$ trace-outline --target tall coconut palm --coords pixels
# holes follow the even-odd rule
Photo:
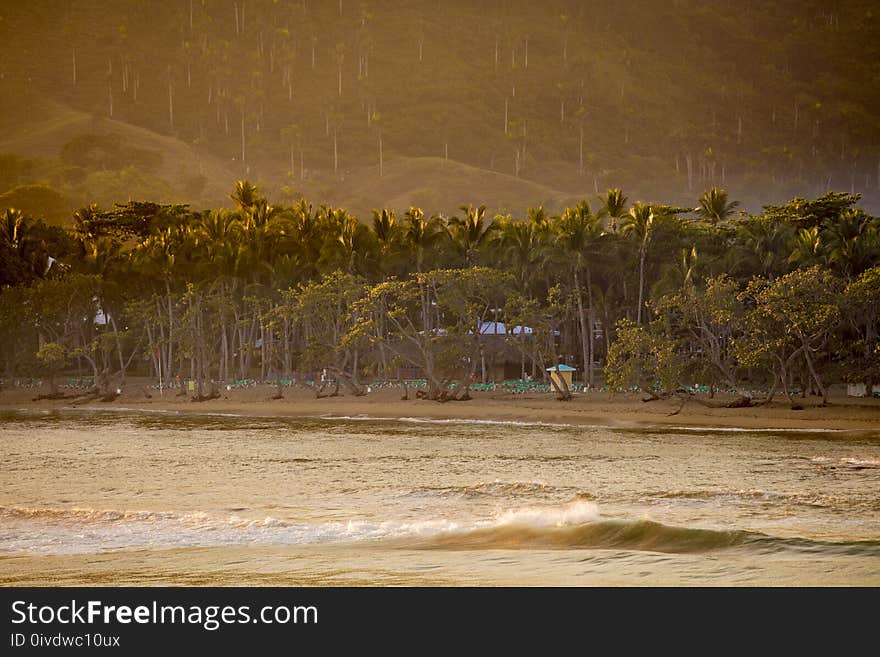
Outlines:
[[[466,263],[468,267],[475,267],[479,258],[480,250],[491,238],[495,230],[493,219],[486,221],[485,215],[486,205],[481,205],[475,208],[472,204],[460,207],[465,216],[461,217],[455,216],[449,220],[450,232],[453,240],[460,251],[464,253]]]
[[[628,199],[620,188],[608,189],[605,194],[597,197],[602,204],[599,214],[608,218],[608,229],[613,233],[617,232],[620,219],[626,215],[627,211],[626,207]]]
[[[420,274],[423,270],[426,256],[432,247],[436,245],[445,232],[438,217],[434,216],[426,218],[422,209],[415,207],[410,207],[405,214],[406,222],[403,234],[403,241],[406,248],[415,253],[415,269]]]
[[[394,210],[384,209],[372,211],[372,233],[378,248],[378,268],[381,277],[396,270],[400,254],[401,238],[400,225],[396,223],[396,216]]]
[[[641,326],[644,306],[645,266],[655,218],[655,213],[650,205],[637,202],[630,210],[628,214],[624,219],[620,229],[621,234],[635,240],[638,245],[639,271],[639,287],[637,313],[637,324]]]
[[[593,367],[593,335],[594,315],[592,285],[592,264],[599,252],[601,239],[604,233],[600,217],[592,213],[586,201],[582,201],[572,208],[567,208],[556,223],[556,240],[570,264],[575,292],[582,342],[583,363],[586,380],[591,386],[594,382]],[[581,278],[581,272],[586,274],[586,288],[588,299],[588,310],[586,314],[583,307],[583,284]]]
[[[497,237],[502,262],[515,276],[519,290],[526,295],[534,278],[541,270],[541,264],[547,259],[547,240],[549,232],[549,224],[543,211],[534,213],[530,207],[529,218],[525,221],[515,220],[507,216],[498,221],[499,228]]]
[[[302,198],[297,204],[278,212],[278,221],[275,226],[276,236],[275,247],[281,252],[295,257],[301,268],[301,276],[306,279],[316,275],[319,256],[322,242],[321,223],[311,204]]]
[[[728,193],[713,186],[702,195],[699,200],[699,206],[694,209],[698,216],[713,225],[716,225],[725,221],[731,217],[738,206],[740,205],[738,201],[728,202]]]
[[[229,196],[230,200],[234,201],[239,210],[243,211],[256,206],[261,199],[259,192],[259,188],[246,180],[237,180],[233,193]]]
[[[319,211],[320,220],[324,237],[324,242],[321,250],[320,263],[323,271],[328,272],[340,269],[346,273],[351,274],[360,269],[367,257],[369,232],[365,226],[343,208],[331,208],[323,205]]]

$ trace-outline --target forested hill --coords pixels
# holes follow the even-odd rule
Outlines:
[[[260,182],[271,198],[308,196],[319,202],[347,203],[357,212],[389,202],[421,204],[428,212],[482,199],[474,179],[495,181],[502,188],[488,204],[520,214],[527,205],[561,206],[567,195],[590,198],[609,187],[623,187],[630,197],[692,204],[705,188],[718,185],[749,209],[799,196],[814,197],[829,189],[860,193],[869,212],[880,208],[880,8],[871,0],[547,0],[543,2],[432,0],[177,0],[8,0],[0,6],[3,54],[0,60],[0,149],[14,152],[0,163],[0,194],[21,183],[46,182],[73,204],[135,193],[171,201],[212,202],[240,176]],[[126,126],[158,133],[162,138],[133,145]],[[92,117],[74,130],[57,130],[72,115]],[[15,139],[30,133],[53,135],[51,144]],[[415,182],[404,175],[410,169],[421,172]],[[519,190],[516,177],[531,183]]]

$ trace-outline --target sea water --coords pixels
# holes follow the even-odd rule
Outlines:
[[[880,585],[880,432],[731,431],[711,428],[634,429],[498,422],[443,422],[358,418],[279,419],[138,413],[122,410],[0,414],[0,582],[7,585],[86,584],[351,585]]]

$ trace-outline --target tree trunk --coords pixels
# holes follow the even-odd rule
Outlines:
[[[229,346],[227,320],[225,313],[224,313],[221,325],[221,359],[219,377],[222,382],[226,382],[229,376]]]
[[[804,354],[808,369],[822,397],[822,404],[827,406],[828,400],[828,395],[826,387],[822,383],[819,376],[814,367],[812,359],[809,353],[809,350],[805,345],[804,350]]]
[[[120,368],[120,386],[124,386],[126,377],[126,367],[123,354],[121,341],[116,323],[112,314],[109,317],[113,329]]]
[[[646,249],[643,245],[640,249],[639,280],[639,288],[637,314],[637,325],[641,325],[642,321],[642,315],[644,303],[644,274],[646,255]]]
[[[593,329],[594,325],[594,311],[591,276],[591,268],[587,267],[587,277],[588,309],[588,329],[589,333],[588,342],[588,369],[586,372],[586,382],[591,388],[594,384],[594,333]]]
[[[165,370],[166,377],[170,379],[172,370],[173,356],[173,336],[174,321],[173,306],[170,287],[170,283],[166,279],[166,291],[168,307],[168,316],[169,320],[167,358]]]
[[[581,334],[583,362],[584,369],[583,370],[585,376],[590,366],[589,361],[588,330],[586,324],[586,317],[584,311],[582,299],[582,293],[580,281],[577,270],[574,270],[574,280],[578,313],[578,316]]]

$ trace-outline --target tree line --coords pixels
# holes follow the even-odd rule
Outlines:
[[[753,389],[788,396],[796,389],[827,397],[829,384],[843,381],[873,384],[880,374],[880,221],[857,207],[859,196],[834,191],[812,200],[798,198],[755,215],[739,212],[723,190],[709,189],[693,208],[631,201],[617,188],[552,215],[533,207],[523,217],[487,216],[484,206],[464,205],[455,216],[427,216],[420,208],[374,210],[368,224],[341,208],[300,201],[293,205],[272,205],[250,181],[238,181],[231,196],[236,208],[196,211],[186,206],[134,201],[105,210],[93,205],[75,211],[70,230],[49,226],[9,207],[0,217],[0,349],[5,377],[42,376],[56,395],[58,375],[75,367],[91,374],[97,395],[110,396],[133,372],[154,377],[162,386],[185,378],[194,382],[194,400],[218,396],[218,383],[252,378],[283,383],[304,372],[327,371],[332,379],[361,395],[366,381],[397,378],[401,366],[425,379],[428,399],[467,399],[471,383],[487,381],[486,355],[501,348],[520,363],[520,376],[546,377],[546,369],[562,362],[575,366],[584,386],[641,391],[653,398],[693,389],[736,391],[750,404]],[[571,391],[548,379],[560,398],[570,398]]]

